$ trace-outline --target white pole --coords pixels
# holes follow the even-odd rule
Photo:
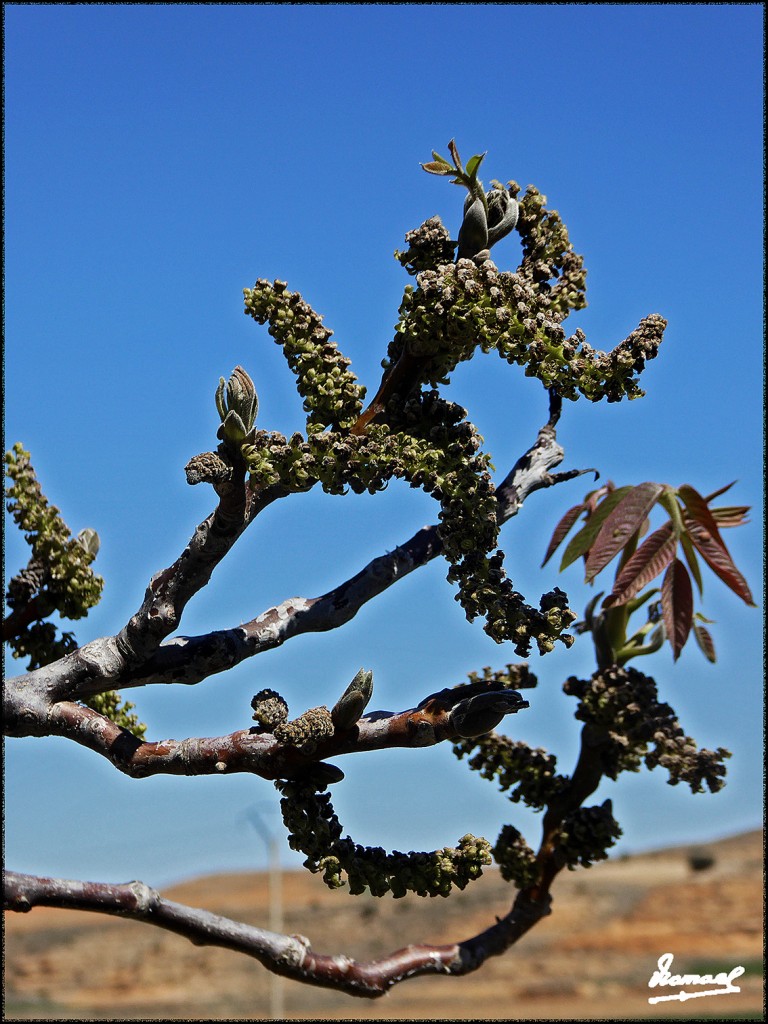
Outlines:
[[[283,932],[282,877],[280,862],[280,847],[278,839],[265,824],[255,807],[251,807],[245,815],[266,844],[268,855],[269,892],[269,926],[271,931],[279,934]],[[270,1017],[274,1020],[284,1020],[284,1000],[283,977],[270,971]]]
[[[280,935],[283,931],[282,882],[282,876],[280,864],[280,848],[278,840],[274,835],[270,835],[269,845],[270,857],[269,882],[270,890],[270,929]],[[284,1006],[283,977],[272,972],[271,977],[271,1016],[273,1020],[282,1020],[284,1015]]]

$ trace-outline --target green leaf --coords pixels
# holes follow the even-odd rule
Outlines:
[[[224,400],[226,382],[224,377],[220,377],[219,385],[218,385],[215,396],[216,405],[218,413],[222,422],[226,418],[227,410]]]
[[[77,540],[88,556],[93,560],[99,552],[100,542],[98,534],[93,528],[86,528],[78,533]]]
[[[434,161],[443,164],[448,167],[452,166],[448,160],[447,160],[435,151],[432,151],[432,154]]]
[[[629,493],[625,494],[604,522],[587,558],[585,572],[587,582],[591,582],[594,578],[626,545],[642,525],[649,512],[664,490],[663,485],[651,482],[646,482],[630,489]]]
[[[585,525],[571,540],[565,550],[560,566],[560,572],[580,557],[588,552],[605,519],[622,499],[627,494],[632,490],[631,486],[625,486],[612,491],[606,495],[602,502],[590,516]]]
[[[694,619],[698,622],[709,624],[715,624],[716,620],[710,620],[700,612],[698,610],[694,615]]]
[[[703,585],[700,568],[696,554],[690,538],[686,531],[680,538],[684,554],[690,570],[696,583],[700,595],[703,595]]]
[[[471,178],[475,178],[477,170],[479,167],[486,153],[477,155],[473,155],[469,160],[466,167],[466,174]]]
[[[673,650],[673,660],[677,660],[689,636],[693,620],[693,593],[689,574],[685,566],[679,559],[675,559],[666,571],[662,585],[662,594],[661,599],[663,620],[666,632]]]
[[[604,608],[624,604],[632,598],[667,567],[673,561],[677,547],[677,539],[674,535],[673,525],[670,521],[650,535],[625,564],[616,578],[612,591],[603,603]]]
[[[668,513],[673,524],[676,537],[680,537],[685,531],[683,516],[677,498],[677,493],[675,489],[670,487],[665,487],[663,494],[659,497],[659,502]]]

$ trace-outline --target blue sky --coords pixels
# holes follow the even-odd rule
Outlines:
[[[74,531],[93,526],[103,545],[95,567],[107,579],[103,601],[75,630],[81,642],[117,631],[138,606],[150,576],[174,560],[213,503],[209,490],[187,487],[182,469],[191,456],[214,447],[218,421],[213,398],[218,379],[242,363],[257,383],[260,427],[290,432],[305,422],[290,372],[268,334],[242,313],[242,290],[260,277],[284,279],[321,313],[362,382],[375,389],[407,276],[391,256],[406,232],[436,213],[456,232],[462,195],[418,166],[454,137],[464,158],[487,149],[483,177],[534,183],[560,212],[588,269],[588,309],[570,319],[596,348],[611,348],[652,311],[670,321],[659,357],[643,374],[644,400],[616,405],[568,404],[558,429],[568,468],[594,466],[618,484],[655,480],[710,491],[737,478],[732,501],[753,506],[752,524],[725,536],[761,607],[749,609],[709,573],[703,598],[721,657],[712,667],[692,645],[674,667],[668,648],[641,663],[701,746],[732,748],[728,786],[714,798],[667,785],[659,770],[603,785],[625,830],[618,851],[713,839],[762,821],[762,6],[758,5],[5,5],[5,446],[20,439],[31,452],[44,489]],[[243,817],[252,805],[283,835],[272,784],[249,777],[129,781],[96,756],[63,740],[26,740],[6,743],[6,856],[10,867],[39,873],[162,884],[191,874],[264,866],[264,848]],[[498,668],[516,657],[465,620],[439,563],[410,576],[334,634],[303,637],[194,688],[150,687],[130,693],[153,739],[226,733],[250,725],[250,697],[265,685],[281,690],[294,713],[335,700],[361,664],[374,670],[376,707],[399,709],[487,664]],[[333,498],[315,492],[273,505],[254,525],[185,613],[181,631],[190,634],[236,625],[291,595],[317,596],[436,518],[437,505],[421,493],[394,484],[379,496]],[[513,821],[535,843],[539,823],[457,762],[445,748],[348,758],[334,800],[342,823],[357,841],[405,850],[453,845],[467,830],[494,840],[502,823]],[[468,407],[502,476],[531,442],[547,414],[541,386],[488,355],[458,369],[451,396]],[[576,569],[559,577],[556,562],[538,570],[554,522],[591,486],[584,478],[535,496],[501,534],[510,576],[530,600],[561,584],[579,611],[590,595]],[[557,753],[562,771],[572,768],[578,733],[561,681],[592,672],[591,650],[583,638],[573,650],[530,660],[541,681],[530,710],[508,721],[510,734]],[[5,553],[8,573],[27,561],[23,540],[11,533]],[[515,269],[520,249],[510,237],[493,250],[497,264]]]

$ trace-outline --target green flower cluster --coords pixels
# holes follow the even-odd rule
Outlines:
[[[586,808],[581,806],[566,815],[559,833],[556,857],[560,864],[574,870],[579,866],[587,867],[599,860],[607,859],[609,849],[622,836],[622,830],[613,816],[611,799],[607,799],[603,804]]]
[[[278,432],[256,431],[253,442],[242,446],[242,452],[252,483],[257,486],[281,485],[291,492],[306,491],[319,482],[325,492],[331,494],[344,494],[350,489],[356,493],[375,493],[384,489],[391,477],[408,478],[422,467],[423,479],[427,481],[428,469],[438,464],[439,456],[432,453],[424,441],[401,434],[389,434],[384,427],[371,426],[366,435],[355,435],[339,432],[310,433],[307,438],[297,432],[287,438]]]
[[[519,271],[520,275],[531,283],[539,293],[547,297],[549,311],[563,319],[572,311],[586,307],[586,274],[582,257],[574,252],[566,228],[557,212],[546,209],[546,197],[530,184],[519,204],[517,228],[522,240],[523,258]],[[513,181],[508,184],[509,193],[515,198],[521,187]]]
[[[373,896],[382,896],[389,892],[397,899],[412,891],[421,896],[448,896],[454,887],[464,889],[468,883],[481,876],[483,866],[491,863],[490,844],[484,839],[466,835],[458,843],[457,848],[446,848],[432,852],[388,853],[381,848],[363,847],[347,837],[341,838],[342,828],[332,806],[329,793],[317,792],[319,782],[291,779],[275,782],[276,787],[283,795],[281,806],[284,822],[289,831],[288,841],[291,848],[306,854],[304,866],[314,873],[322,872],[324,884],[333,889],[343,887],[348,882],[350,895],[358,895],[368,889]]]
[[[320,706],[309,709],[292,721],[287,721],[275,727],[274,736],[280,743],[297,748],[307,754],[313,753],[321,740],[333,735],[334,727],[329,709],[324,706]]]
[[[438,265],[453,262],[456,245],[456,241],[451,241],[449,234],[438,215],[429,219],[418,228],[405,234],[405,240],[409,248],[404,251],[395,250],[395,257],[412,277],[421,271],[433,268]]]
[[[511,825],[504,825],[501,830],[493,850],[493,858],[499,866],[501,875],[504,880],[515,883],[519,889],[524,889],[533,884],[537,881],[539,871],[534,851],[527,843],[518,829]]]
[[[57,508],[49,503],[43,494],[30,461],[30,454],[18,443],[5,455],[6,473],[13,483],[7,490],[7,507],[18,527],[24,532],[32,550],[29,572],[12,579],[8,589],[8,607],[14,610],[37,598],[44,607],[43,618],[56,611],[63,617],[74,619],[82,618],[100,600],[104,580],[89,568],[98,551],[98,538],[94,530],[84,530],[76,539],[72,537]]]
[[[543,597],[540,610],[532,609],[513,588],[502,567],[503,554],[498,551],[490,557],[498,538],[495,493],[487,468],[488,455],[477,452],[480,442],[472,423],[452,421],[466,410],[445,402],[432,391],[412,397],[403,407],[396,432],[381,424],[371,424],[365,434],[357,435],[334,431],[287,437],[277,432],[255,431],[251,443],[242,445],[242,454],[254,486],[279,485],[292,492],[306,491],[319,482],[328,494],[358,493],[382,491],[391,478],[402,478],[440,500],[440,535],[444,555],[451,565],[448,578],[459,585],[458,599],[470,620],[482,614],[486,619],[486,631],[495,641],[512,640],[519,655],[527,655],[533,638],[542,652],[552,649],[557,638],[568,644],[573,638],[561,634],[576,617],[567,606],[567,595],[557,589]]]
[[[28,625],[21,635],[9,638],[8,643],[14,658],[18,659],[29,658],[26,669],[33,670],[49,664],[76,650],[78,646],[74,633],[70,631],[63,631],[59,634],[55,625],[49,621],[37,621]],[[7,598],[10,607],[10,597],[11,589],[10,584]]]
[[[673,734],[672,730],[661,731],[654,736],[655,747],[645,757],[647,767],[651,769],[659,765],[669,772],[669,784],[675,785],[681,782],[688,784],[693,793],[703,792],[705,782],[711,793],[718,792],[725,784],[726,769],[724,761],[732,756],[727,749],[720,747],[713,751],[705,748],[698,749],[694,740],[684,735],[683,730],[678,726],[677,731]]]
[[[329,426],[341,428],[351,426],[361,413],[365,390],[349,370],[350,361],[342,355],[330,338],[333,332],[322,326],[322,319],[303,299],[300,294],[288,291],[285,282],[258,279],[252,289],[244,289],[245,312],[261,324],[269,323],[269,333],[282,348],[290,368],[297,378],[297,390],[304,400],[304,409],[308,414],[308,429],[315,432]]]
[[[185,467],[186,480],[191,486],[202,482],[209,483],[214,486],[223,484],[232,479],[233,469],[226,446],[220,445],[221,453],[215,452],[205,452],[193,457]]]
[[[723,762],[731,754],[722,747],[714,751],[698,749],[694,741],[685,735],[672,706],[659,702],[655,681],[632,667],[614,667],[597,672],[587,681],[571,677],[563,685],[564,692],[579,699],[576,718],[586,723],[590,742],[598,753],[604,774],[615,780],[621,771],[639,771],[642,761],[650,770],[659,765],[669,772],[669,783],[674,785],[685,781],[694,793],[702,791],[704,782],[713,793],[722,788],[725,769]]]
[[[489,781],[496,779],[501,790],[509,793],[508,799],[513,802],[522,802],[533,809],[543,809],[557,796],[568,788],[569,778],[556,773],[556,756],[541,748],[532,748],[522,741],[515,741],[506,736],[493,733],[482,737],[464,739],[453,744],[453,753],[460,759],[473,754],[468,761],[468,766]]]
[[[334,734],[334,725],[328,707],[320,706],[309,709],[292,721],[288,720],[288,705],[281,695],[270,689],[263,689],[252,698],[253,718],[262,728],[272,733],[279,743],[296,748],[307,754],[313,754],[319,741]]]
[[[479,552],[471,552],[459,563],[449,568],[448,579],[459,584],[459,591],[455,599],[460,601],[469,621],[482,614],[486,619],[485,632],[498,643],[508,640],[514,644],[516,653],[523,657],[529,654],[532,640],[535,640],[540,654],[549,653],[559,640],[568,648],[574,643],[574,637],[562,632],[577,618],[568,605],[567,594],[557,588],[543,595],[538,610],[525,603],[523,596],[514,589],[502,566],[504,556],[500,550],[489,558]]]
[[[468,673],[469,684],[475,684],[479,682],[493,682],[500,687],[516,689],[535,688],[538,683],[537,677],[531,672],[527,663],[510,663],[500,670],[495,670],[488,666],[483,667],[480,673],[472,671]]]
[[[394,365],[404,352],[422,361],[419,370],[421,381],[434,385],[445,382],[458,363],[471,358],[478,347],[484,352],[496,351],[509,363],[524,366],[526,376],[538,378],[547,388],[553,388],[564,398],[576,401],[580,392],[591,401],[619,401],[622,397],[635,398],[642,394],[633,375],[642,371],[646,361],[656,355],[667,321],[655,314],[644,319],[636,330],[609,354],[588,347],[580,330],[568,338],[561,324],[564,312],[539,284],[534,284],[522,274],[499,270],[490,259],[478,263],[468,259],[458,260],[418,272],[416,289],[407,285],[400,308],[395,338],[390,344],[384,367]]]
[[[273,733],[276,728],[288,720],[289,713],[288,704],[278,692],[265,687],[252,698],[251,705],[253,712],[253,718],[261,728]]]
[[[33,670],[49,664],[76,650],[78,645],[73,633],[65,630],[59,635],[55,624],[45,620],[55,613],[67,619],[81,619],[100,601],[104,580],[89,567],[99,551],[99,536],[89,527],[73,538],[57,507],[50,504],[43,493],[30,460],[30,455],[19,442],[5,454],[6,474],[12,483],[6,492],[8,509],[31,547],[29,564],[9,581],[6,597],[7,607],[11,610],[4,624],[9,632],[8,643],[14,658],[29,658],[28,669]],[[85,704],[142,739],[147,727],[131,712],[135,705],[129,701],[121,702],[120,694],[113,690],[91,696]],[[23,622],[23,628],[14,630],[14,616]]]

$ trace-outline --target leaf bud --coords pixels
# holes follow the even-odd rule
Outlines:
[[[361,668],[332,709],[331,714],[334,726],[338,729],[344,729],[351,728],[358,721],[371,698],[373,690],[373,672]]]
[[[238,445],[242,443],[253,430],[258,409],[258,399],[253,381],[241,366],[236,366],[227,382],[222,376],[219,382],[215,397],[217,410],[222,422],[218,435],[221,439]]]
[[[530,705],[515,690],[506,690],[478,694],[461,701],[451,710],[450,722],[461,737],[470,738],[482,735],[491,731],[502,721],[505,715],[516,712]]]

